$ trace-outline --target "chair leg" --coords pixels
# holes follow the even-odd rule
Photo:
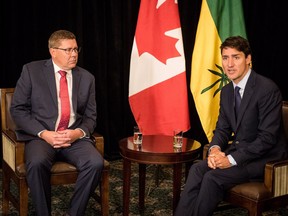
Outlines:
[[[247,209],[248,209],[248,215],[251,216],[262,216],[262,206],[254,202],[253,201],[253,205],[252,202]]]
[[[27,216],[28,214],[28,186],[26,180],[27,179],[21,179],[19,183],[19,202],[20,206],[19,213],[20,216]]]
[[[2,173],[3,179],[2,185],[3,191],[2,195],[3,197],[2,209],[3,215],[8,215],[9,211],[9,200],[19,212],[19,216],[27,216],[28,214],[28,187],[25,178],[19,178],[11,176],[12,171],[5,162],[2,165],[2,169],[3,169]],[[19,197],[15,197],[11,192],[11,184],[12,180],[14,181],[18,188],[19,193]]]
[[[2,184],[2,191],[3,189],[2,196],[3,196],[2,199],[2,211],[3,215],[8,215],[9,209],[9,202],[8,193],[10,189],[10,185],[11,179],[8,175],[5,175],[6,171],[5,172],[6,166],[4,162],[3,164],[2,181],[3,181]]]
[[[109,170],[104,168],[104,170],[102,172],[102,178],[100,188],[101,204],[101,208],[102,216],[108,216],[109,214]]]

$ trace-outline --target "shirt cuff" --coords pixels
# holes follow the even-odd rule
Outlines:
[[[41,134],[45,131],[46,131],[46,129],[41,131],[37,134],[39,138],[41,138]]]
[[[220,149],[218,150],[221,150],[221,147],[218,145],[214,145],[210,147],[208,151],[208,156],[210,154],[211,150],[211,149],[216,147]]]
[[[77,129],[81,131],[82,131],[83,135],[84,136],[82,136],[78,139],[81,139],[87,136],[86,135],[86,134],[84,130],[80,128],[75,128]]]
[[[237,164],[237,163],[231,155],[227,155],[227,157],[231,165],[232,166],[236,166]]]

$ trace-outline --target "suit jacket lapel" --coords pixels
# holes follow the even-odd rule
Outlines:
[[[234,95],[234,91],[232,82],[230,82],[230,86],[231,90],[229,91],[230,93],[228,98],[228,102],[231,115],[232,115],[231,120],[232,125],[234,125],[231,127],[236,128],[236,118],[234,106],[235,106],[234,102],[235,104]]]
[[[72,103],[74,111],[76,114],[77,106],[77,97],[79,89],[79,87],[81,76],[79,72],[79,70],[77,67],[73,69],[72,72],[73,87],[72,90],[73,91],[72,94]]]
[[[255,79],[255,73],[252,71],[245,87],[245,89],[241,103],[238,115],[237,123],[237,127],[238,127],[244,114],[249,103],[252,97],[254,91]]]
[[[44,67],[44,75],[47,81],[49,88],[49,90],[51,94],[51,96],[56,107],[58,107],[57,97],[56,84],[54,69],[53,67],[52,60],[49,60],[45,65],[48,67]]]

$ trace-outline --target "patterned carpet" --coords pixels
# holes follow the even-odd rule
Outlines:
[[[138,168],[137,164],[132,163],[131,189],[130,200],[130,216],[168,216],[172,215],[172,170],[170,166],[162,166],[159,173],[159,181],[157,187],[155,175],[157,167],[152,165],[147,167],[146,187],[145,210],[140,213],[137,205],[138,203]],[[122,187],[123,183],[122,178],[122,160],[110,161],[110,196],[109,211],[111,216],[118,216],[122,215]],[[73,191],[73,185],[68,185],[64,186],[53,186],[52,191],[53,200],[52,203],[52,216],[60,216],[64,215],[71,195]],[[246,216],[248,215],[246,210],[239,208],[233,208],[221,211],[216,211],[212,216]],[[100,215],[100,205],[91,198],[85,215],[89,216]],[[279,209],[263,213],[264,216],[288,216],[288,209]],[[29,215],[35,215],[34,209],[29,198]],[[9,215],[14,216],[18,215],[17,211],[11,206]],[[2,202],[0,202],[0,213],[2,213]],[[2,193],[0,190],[0,199],[2,199]],[[2,173],[0,177],[2,181]]]

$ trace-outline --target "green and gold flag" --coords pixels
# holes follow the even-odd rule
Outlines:
[[[220,46],[225,39],[230,36],[235,36],[239,35],[246,38],[245,24],[241,0],[203,0],[198,24],[194,48],[192,57],[191,78],[190,86],[200,120],[205,133],[209,142],[211,141],[218,117],[219,109],[220,92],[223,86],[230,82],[224,73],[222,68]]]

